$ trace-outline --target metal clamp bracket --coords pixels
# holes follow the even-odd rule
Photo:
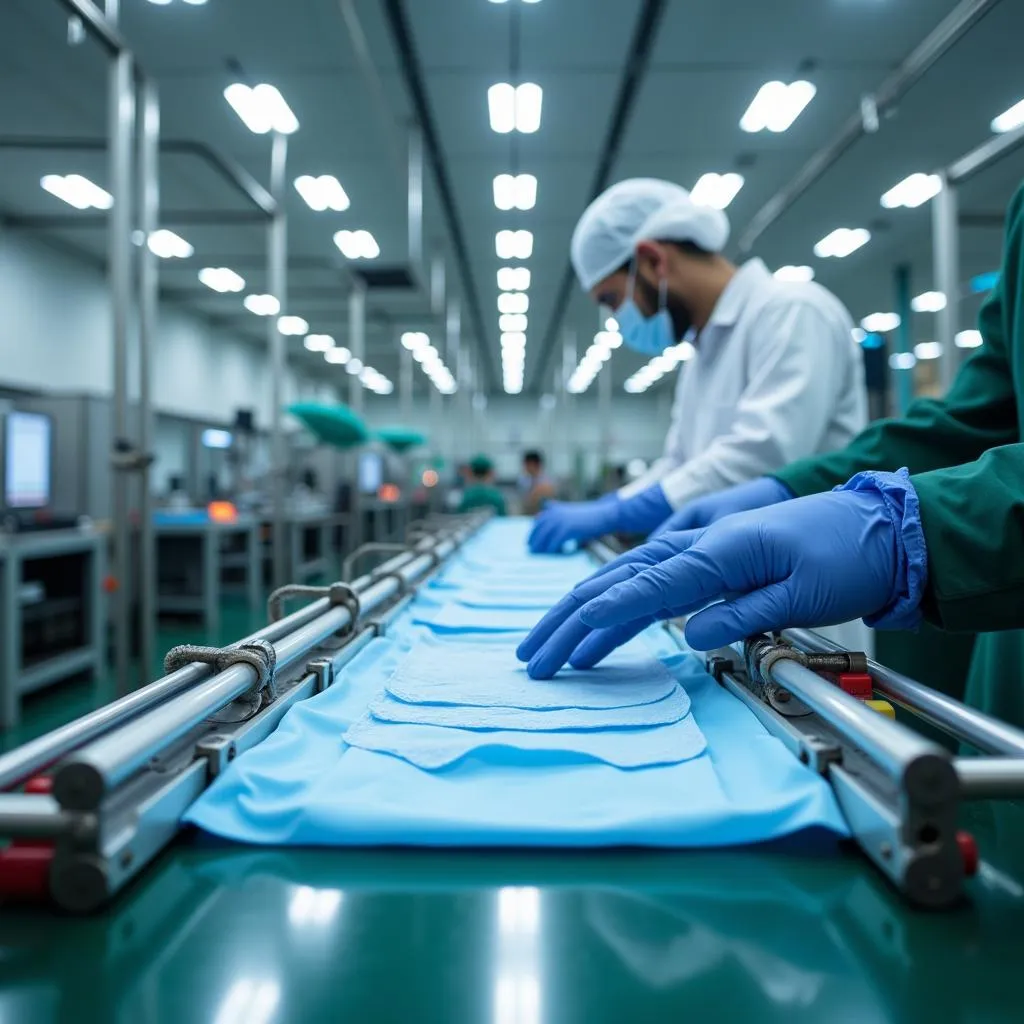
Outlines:
[[[347,583],[336,582],[326,586],[313,586],[293,584],[283,586],[272,592],[268,600],[268,614],[270,622],[276,622],[283,618],[283,605],[288,599],[299,597],[321,598],[326,597],[332,607],[343,606],[349,610],[350,622],[341,635],[345,635],[353,629],[360,616],[361,608],[359,595]]]
[[[402,544],[372,542],[362,545],[345,558],[342,567],[342,576],[347,580],[351,581],[354,568],[363,557],[370,554],[395,554],[412,553],[412,549]]]
[[[276,649],[268,640],[256,639],[233,647],[220,648],[191,645],[181,645],[168,651],[164,660],[165,671],[171,673],[193,663],[208,664],[220,672],[238,664],[244,664],[254,669],[257,675],[257,682],[247,693],[255,702],[256,707],[271,703],[276,697]]]

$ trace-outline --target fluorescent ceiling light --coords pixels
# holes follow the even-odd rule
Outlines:
[[[937,312],[945,308],[947,304],[947,300],[944,293],[936,291],[929,291],[919,294],[913,298],[911,303],[913,311],[918,312],[925,312],[932,313]]]
[[[357,358],[350,358],[346,365],[346,373],[353,376],[357,376],[363,371],[363,362]]]
[[[322,334],[308,334],[304,339],[304,347],[311,352],[321,352],[325,353],[334,349],[335,343],[333,336]]]
[[[886,208],[896,208],[900,207],[915,208],[928,201],[940,192],[942,187],[942,181],[940,175],[917,172],[903,179],[881,196],[880,201],[881,205]]]
[[[518,292],[504,292],[498,295],[497,305],[499,313],[506,314],[527,313],[529,308],[529,298],[526,293]]]
[[[340,230],[334,234],[334,242],[345,257],[350,260],[361,259],[376,259],[380,254],[379,246],[374,237],[368,230]]]
[[[889,360],[890,369],[899,370],[910,370],[915,366],[917,361],[913,352],[899,352],[890,355]]]
[[[208,267],[200,270],[198,274],[199,281],[216,292],[223,293],[236,293],[242,291],[245,286],[245,280],[239,275],[229,268],[223,267]]]
[[[503,333],[521,333],[526,332],[528,325],[528,317],[523,314],[504,314],[499,317],[499,330]]]
[[[309,332],[309,325],[307,321],[299,316],[289,315],[284,315],[279,318],[278,323],[278,329],[281,334],[287,336],[303,336]]]
[[[510,348],[525,348],[527,341],[527,337],[525,333],[519,332],[506,332],[501,334],[500,342],[503,349]]]
[[[508,83],[498,83],[488,88],[488,102],[490,125],[493,131],[500,134],[507,134],[513,131],[524,133],[534,133],[540,128],[543,94],[541,87],[533,83],[524,83],[516,87]]]
[[[959,332],[955,337],[955,343],[958,348],[975,348],[983,345],[983,336],[979,330],[972,329]]]
[[[42,177],[40,183],[43,189],[68,204],[80,210],[95,208],[108,211],[113,205],[113,196],[85,177],[77,174],[61,175],[50,174]]]
[[[942,355],[943,345],[938,341],[925,341],[916,344],[914,348],[914,355],[917,360],[921,361],[937,359]]]
[[[501,267],[497,273],[497,283],[500,291],[528,291],[531,281],[531,274],[529,269],[525,267]]]
[[[861,321],[861,326],[867,333],[885,333],[894,330],[901,325],[901,317],[895,312],[875,312],[864,317]]]
[[[430,346],[429,336],[423,332],[404,332],[401,337],[401,344],[407,351],[414,352],[426,348]]]
[[[295,179],[294,185],[299,194],[311,209],[318,212],[329,210],[336,212],[343,212],[349,209],[351,204],[348,196],[338,179],[332,175],[322,175],[318,177],[304,175]]]
[[[438,351],[429,343],[425,345],[420,344],[416,348],[412,349],[414,359],[421,363],[438,358]]]
[[[844,228],[836,229],[819,241],[814,247],[814,254],[820,258],[834,257],[839,258],[844,258],[864,245],[870,240],[871,235],[867,229],[859,228]]]
[[[610,317],[605,320],[605,330],[611,332],[619,332],[619,325],[617,320],[613,317]]]
[[[691,191],[691,198],[695,203],[723,210],[730,204],[744,184],[744,179],[742,175],[730,172],[725,174],[705,173],[698,180]]]
[[[190,258],[194,252],[193,246],[174,232],[167,229],[158,229],[150,234],[147,244],[150,251],[160,258]]]
[[[991,130],[996,133],[1006,133],[1024,125],[1024,99],[1017,103],[992,120],[991,125]]]
[[[778,133],[786,131],[813,98],[817,89],[812,83],[800,80],[787,84],[780,81],[770,81],[762,86],[741,118],[740,125],[741,129],[747,132],[757,132],[767,130]]]
[[[529,259],[533,251],[533,233],[526,230],[512,230],[506,229],[497,232],[495,242],[497,256],[501,259]]]
[[[530,210],[535,206],[537,191],[537,178],[531,174],[500,174],[495,177],[493,183],[493,192],[495,205],[499,210],[506,211],[516,209],[524,211]]]
[[[254,314],[260,316],[272,316],[277,315],[280,311],[280,303],[276,297],[268,294],[252,294],[247,296],[243,301],[244,307]]]
[[[249,130],[256,134],[265,134],[273,130],[285,134],[295,133],[299,126],[297,119],[277,88],[265,83],[253,87],[240,83],[234,83],[225,89],[224,96]]]
[[[335,347],[325,351],[324,357],[327,363],[334,364],[343,365],[348,363],[351,358],[351,351],[347,348],[342,346],[340,347]]]
[[[623,342],[622,336],[616,331],[606,330],[596,334],[594,338],[594,345],[610,351],[621,347]]]
[[[690,341],[682,341],[675,346],[675,350],[677,355],[678,361],[683,362],[688,361],[696,355],[696,348]]]
[[[867,332],[858,326],[851,329],[851,336],[855,343],[862,344],[867,336]]]
[[[780,267],[775,271],[773,276],[778,280],[786,282],[795,282],[804,283],[812,281],[815,275],[814,268],[804,265],[786,265]]]

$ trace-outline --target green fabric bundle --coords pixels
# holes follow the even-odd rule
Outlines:
[[[376,438],[382,441],[395,451],[401,453],[413,448],[426,444],[426,437],[421,433],[410,428],[399,426],[381,427],[375,434]]]
[[[344,405],[327,405],[309,402],[301,402],[289,406],[287,411],[301,421],[321,442],[340,448],[350,448],[366,443],[370,435],[364,422],[352,409]]]

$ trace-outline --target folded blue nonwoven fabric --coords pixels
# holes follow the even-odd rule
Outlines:
[[[652,703],[611,709],[573,708],[533,710],[495,706],[483,707],[407,703],[386,695],[372,702],[369,708],[371,715],[380,721],[457,727],[467,729],[510,729],[534,731],[577,730],[604,730],[669,724],[685,717],[690,711],[690,698],[682,688],[675,686],[664,699]]]
[[[496,632],[525,632],[532,628],[540,618],[540,613],[531,609],[490,609],[468,608],[453,602],[439,606],[422,601],[415,601],[412,607],[412,621],[427,626],[436,632],[453,633]]]
[[[385,724],[368,715],[347,730],[344,740],[351,746],[399,757],[427,771],[443,769],[467,757],[481,757],[504,764],[530,766],[578,761],[597,761],[624,769],[634,769],[682,762],[698,756],[705,750],[705,738],[690,715],[674,723],[658,727],[607,731],[571,731],[535,732],[502,730],[476,731],[427,725]]]
[[[635,645],[616,652],[599,667],[587,671],[573,670],[563,673],[551,680],[533,680],[510,646],[464,644],[455,657],[439,658],[436,645],[420,643],[410,651],[386,685],[387,692],[401,701],[421,704],[495,706],[530,709],[615,708],[652,703],[664,698],[678,686],[664,665]]]

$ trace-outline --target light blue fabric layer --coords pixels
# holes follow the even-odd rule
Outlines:
[[[541,614],[532,609],[510,608],[471,608],[452,602],[437,606],[421,599],[413,602],[411,612],[413,622],[426,626],[435,632],[454,634],[527,632],[539,621]]]
[[[344,739],[350,746],[393,755],[425,770],[432,771],[447,767],[471,755],[487,762],[511,767],[542,768],[547,765],[599,761],[625,770],[678,763],[699,756],[706,748],[705,738],[690,715],[674,723],[653,728],[588,731],[569,730],[536,732],[497,730],[477,731],[427,725],[384,724],[368,714],[347,731]]]

